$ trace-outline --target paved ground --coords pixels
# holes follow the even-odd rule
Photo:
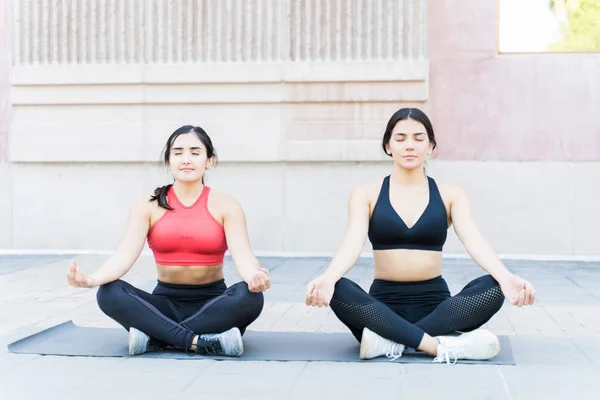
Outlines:
[[[95,290],[69,288],[66,284],[65,275],[70,261],[75,258],[84,271],[94,271],[106,257],[93,256],[0,256],[0,399],[204,399],[282,399],[286,398],[381,399],[597,399],[600,395],[600,263],[510,261],[507,266],[536,285],[537,305],[521,309],[506,304],[486,327],[498,334],[510,335],[517,366],[505,366],[373,363],[198,361],[122,358],[59,357],[11,354],[6,348],[6,344],[29,334],[71,319],[78,325],[105,327],[117,326],[101,313],[95,303]],[[263,330],[346,332],[329,309],[308,308],[303,303],[306,283],[326,266],[328,259],[264,258],[262,264],[271,270],[273,286],[266,296],[265,310],[250,329]],[[444,265],[444,274],[453,293],[482,272],[471,261],[447,259]],[[156,277],[151,257],[143,256],[125,279],[135,285],[150,289]],[[365,258],[347,275],[366,289],[372,280],[371,260]],[[226,266],[226,280],[229,285],[238,281],[230,262]]]

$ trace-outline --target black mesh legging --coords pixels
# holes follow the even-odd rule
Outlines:
[[[357,340],[361,340],[362,332],[365,327],[383,337],[416,349],[419,345],[425,332],[433,337],[459,331],[470,331],[478,328],[490,320],[492,316],[500,310],[504,301],[504,296],[498,284],[489,274],[476,279],[465,286],[461,292],[440,302],[432,311],[418,321],[410,322],[396,313],[387,305],[364,291],[360,286],[345,278],[340,279],[336,284],[334,293],[330,306],[335,314],[351,331]],[[416,305],[406,304],[407,309]]]
[[[260,316],[264,303],[263,293],[250,292],[245,282],[239,282],[227,288],[223,280],[203,285],[182,285],[159,282],[152,293],[148,293],[122,280],[117,280],[98,287],[97,296],[98,305],[103,312],[128,330],[133,327],[147,334],[154,339],[180,349],[188,349],[197,334],[214,333],[222,332],[237,326],[243,335],[247,326]]]

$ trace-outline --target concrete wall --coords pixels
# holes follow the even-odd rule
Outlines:
[[[587,148],[565,154],[553,150],[558,144],[571,146],[567,126],[560,117],[552,117],[560,132],[535,131],[543,140],[528,153],[518,144],[534,121],[546,115],[548,86],[533,77],[536,106],[504,107],[506,119],[496,113],[505,91],[511,102],[529,81],[505,61],[484,70],[502,57],[494,53],[494,1],[473,2],[460,3],[435,1],[284,1],[266,0],[251,2],[172,1],[172,8],[147,2],[140,8],[128,8],[133,3],[88,1],[71,3],[13,0],[13,31],[9,162],[0,171],[10,184],[0,216],[4,228],[0,234],[0,247],[11,249],[112,249],[118,244],[132,200],[169,180],[157,162],[167,136],[178,126],[191,123],[203,126],[214,140],[221,164],[209,173],[207,184],[236,196],[246,210],[252,244],[258,252],[332,252],[339,246],[346,224],[348,194],[356,184],[390,173],[391,163],[380,151],[380,139],[389,116],[401,106],[416,105],[431,113],[441,150],[427,171],[438,180],[462,183],[471,195],[475,216],[488,240],[501,253],[577,255],[600,255],[599,245],[593,238],[596,214],[590,215],[599,198],[590,182],[600,176],[597,154]],[[578,138],[597,138],[592,114],[577,120]],[[582,60],[576,85],[597,85],[591,65]],[[587,108],[598,91],[592,87],[588,94],[571,100]],[[450,252],[464,251],[452,232],[446,249]],[[564,75],[547,67],[544,77],[565,81]],[[534,72],[539,61],[522,59]],[[56,7],[50,12],[37,6]]]
[[[7,160],[8,156],[8,138],[10,122],[10,112],[11,108],[9,95],[10,93],[10,80],[9,76],[10,66],[10,24],[11,20],[10,7],[10,0],[0,0],[0,247],[12,247],[12,203],[13,199],[12,192],[12,178]]]

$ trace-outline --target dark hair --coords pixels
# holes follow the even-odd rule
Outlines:
[[[397,123],[402,120],[411,119],[422,123],[426,130],[428,138],[434,149],[436,148],[437,144],[435,140],[434,130],[430,121],[426,114],[418,108],[402,108],[394,113],[388,122],[383,136],[382,145],[384,152],[390,156],[387,152],[386,147],[389,143],[391,139],[392,132]]]
[[[216,157],[216,151],[209,136],[201,127],[189,125],[185,125],[177,129],[171,134],[166,143],[162,153],[161,158],[165,165],[169,166],[171,149],[175,140],[181,135],[191,133],[195,133],[198,138],[206,148],[207,157],[209,158]],[[154,194],[150,199],[151,202],[157,200],[160,207],[171,210],[174,209],[168,205],[167,196],[168,191],[172,184],[169,184],[155,189]],[[202,179],[202,183],[204,183],[204,176]]]

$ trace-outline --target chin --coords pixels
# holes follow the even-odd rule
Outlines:
[[[403,159],[396,163],[403,169],[408,170],[422,169],[424,167],[423,163],[419,159],[411,161],[407,161]]]
[[[177,180],[184,183],[190,183],[199,182],[202,180],[202,176],[183,176],[179,175],[181,176],[176,176],[176,180]]]

